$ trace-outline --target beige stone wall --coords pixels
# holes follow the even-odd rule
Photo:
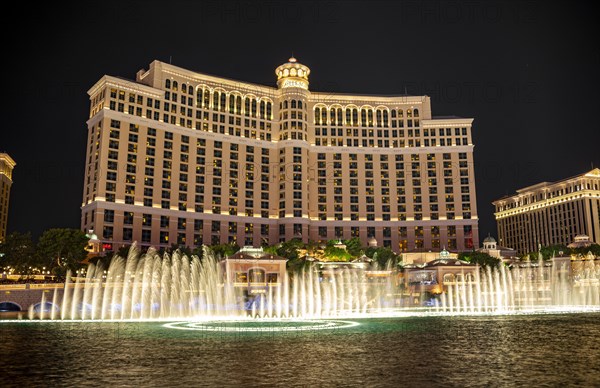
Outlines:
[[[13,170],[16,164],[12,158],[8,154],[0,153],[0,242],[4,241],[6,236],[7,228],[10,195],[10,191],[12,184],[12,176]]]
[[[479,246],[471,132],[472,119],[432,118],[429,98],[425,96],[407,97],[360,96],[314,93],[301,87],[271,88],[204,75],[154,61],[149,70],[138,73],[136,82],[105,76],[89,90],[91,102],[81,228],[94,229],[100,239],[117,247],[136,241],[148,246],[169,246],[173,243],[189,245],[235,242],[241,245],[271,244],[297,237],[305,241],[360,237],[365,245],[369,236],[397,251],[438,249],[463,250]]]
[[[581,234],[589,236],[592,241],[600,242],[600,169],[595,169],[587,173],[553,183],[542,183],[518,190],[516,195],[500,199],[493,202],[496,210],[495,215],[498,227],[499,244],[514,248],[521,254],[537,251],[539,243],[543,246],[562,244],[566,245],[573,241],[575,236]]]

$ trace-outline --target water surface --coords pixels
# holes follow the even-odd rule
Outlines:
[[[0,386],[255,386],[519,386],[523,385],[546,386],[573,385],[600,387],[600,313],[577,314],[349,319],[343,321],[359,322],[359,326],[312,331],[225,332],[176,330],[165,327],[165,322],[0,322]],[[279,323],[272,326],[297,325],[292,323]],[[261,323],[251,323],[250,327],[261,327]]]

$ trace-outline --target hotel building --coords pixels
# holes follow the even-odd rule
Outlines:
[[[596,242],[600,242],[600,169],[596,168],[588,172],[569,178],[552,183],[544,182],[518,190],[516,195],[505,197],[494,201],[496,219],[500,244],[516,249],[521,254],[538,251],[539,243],[543,246],[558,244],[568,245],[578,235],[586,235]]]
[[[81,226],[84,231],[94,230],[108,250],[137,241],[142,246],[166,247],[174,243],[193,247],[203,244],[233,243],[257,246],[298,238],[304,241],[359,237],[365,245],[370,238],[397,251],[449,249],[455,251],[468,250],[479,246],[470,118],[432,117],[430,97],[424,96],[373,96],[309,91],[310,68],[292,59],[276,68],[277,87],[257,85],[199,73],[158,61],[152,62],[148,70],[139,70],[135,82],[106,75],[89,90],[90,108]]]
[[[10,191],[12,184],[12,174],[13,170],[16,165],[15,161],[6,153],[0,153],[0,243],[4,241],[6,236]]]

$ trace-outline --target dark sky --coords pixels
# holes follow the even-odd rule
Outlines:
[[[9,231],[30,231],[36,236],[50,227],[79,227],[89,103],[86,91],[104,74],[134,79],[137,71],[156,59],[201,72],[256,83],[275,85],[274,69],[293,54],[311,69],[311,90],[371,94],[423,94],[431,95],[433,114],[474,117],[475,168],[481,236],[496,232],[491,201],[526,185],[569,177],[600,165],[600,127],[594,116],[600,107],[600,46],[595,32],[596,13],[584,2],[531,2],[445,1],[375,2],[299,1],[283,3],[169,1],[162,3],[122,1],[100,1],[57,5],[52,2],[40,7],[27,4],[19,11],[4,17],[16,20],[17,29],[4,25],[5,100],[0,150],[8,152],[16,161],[9,217]]]

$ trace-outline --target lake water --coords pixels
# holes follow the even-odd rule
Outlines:
[[[600,313],[577,314],[440,317],[420,317],[332,320],[308,322],[173,324],[166,328],[166,322],[0,322],[0,386],[274,386],[523,386],[560,386],[565,385],[600,386]],[[264,329],[270,327],[265,331],[238,331]],[[310,325],[320,330],[309,330]]]

